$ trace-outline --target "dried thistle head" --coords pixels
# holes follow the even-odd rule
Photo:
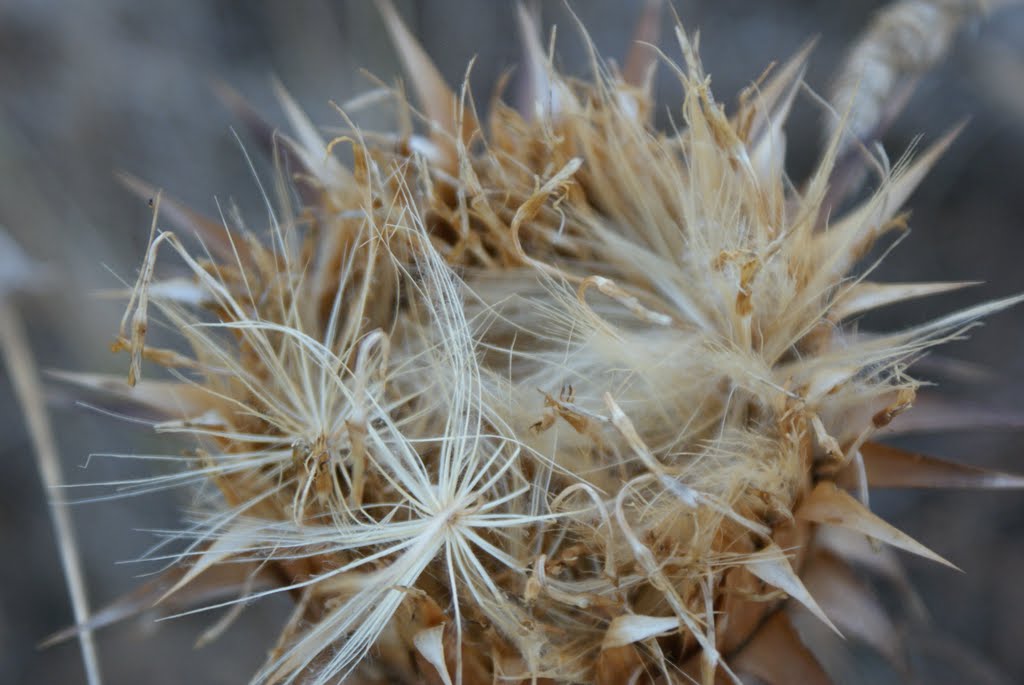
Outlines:
[[[880,237],[904,227],[902,204],[953,137],[884,169],[877,192],[838,216],[828,189],[846,139],[838,128],[811,177],[798,187],[784,172],[784,121],[802,81],[806,49],[745,92],[731,117],[714,98],[694,41],[676,28],[681,64],[666,60],[686,89],[678,128],[663,133],[650,125],[653,51],[634,53],[621,73],[595,55],[590,81],[569,80],[555,71],[526,12],[521,13],[532,92],[522,113],[495,99],[484,120],[465,87],[453,94],[388,3],[380,3],[420,106],[392,93],[403,131],[385,133],[351,130],[326,142],[282,89],[281,96],[296,137],[281,137],[276,157],[290,167],[302,206],[293,212],[284,186],[267,235],[210,221],[166,200],[159,205],[199,235],[206,249],[195,254],[172,232],[155,232],[117,344],[132,354],[128,396],[166,415],[158,429],[192,435],[200,442],[184,471],[139,485],[202,484],[178,564],[162,596],[187,600],[197,588],[222,590],[231,604],[278,592],[295,598],[295,613],[254,682],[611,683],[727,682],[748,673],[770,683],[825,682],[825,675],[789,625],[788,607],[800,603],[831,629],[856,631],[857,618],[831,611],[822,598],[854,592],[842,557],[861,555],[863,536],[945,563],[939,556],[870,513],[869,486],[1020,485],[1022,481],[903,452],[874,442],[875,433],[912,407],[918,387],[907,368],[921,354],[1020,298],[990,302],[904,331],[869,336],[847,323],[857,314],[900,300],[943,292],[960,284],[875,284],[856,266]],[[191,355],[152,348],[145,341],[152,308],[189,342]],[[171,249],[189,270],[188,279],[156,280],[154,267],[161,247]],[[141,377],[144,358],[170,368],[174,381]],[[339,145],[351,150],[351,169],[331,155]],[[81,376],[76,380],[111,387],[107,380]],[[264,125],[235,103],[254,129]]]

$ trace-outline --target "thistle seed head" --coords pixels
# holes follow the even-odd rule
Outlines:
[[[877,307],[962,286],[955,283],[875,283],[861,260],[880,239],[905,228],[904,202],[956,133],[891,165],[879,159],[877,191],[842,213],[829,187],[846,138],[838,125],[811,176],[799,185],[785,173],[785,119],[799,90],[809,49],[802,51],[742,94],[731,116],[714,97],[694,39],[677,27],[678,64],[642,45],[619,71],[591,50],[591,78],[574,80],[556,72],[528,14],[523,11],[529,93],[520,111],[496,99],[480,113],[466,86],[453,93],[387,2],[382,11],[408,73],[415,105],[399,89],[389,94],[405,128],[393,133],[361,131],[341,112],[346,132],[326,141],[282,88],[278,90],[295,136],[267,137],[277,160],[291,170],[300,208],[283,182],[268,205],[268,231],[204,218],[164,198],[163,214],[199,236],[201,250],[157,225],[116,346],[131,351],[130,398],[164,414],[158,429],[193,436],[199,444],[186,469],[129,487],[197,485],[197,502],[167,598],[213,583],[234,603],[280,592],[295,598],[295,613],[254,682],[613,683],[727,682],[748,673],[771,683],[825,682],[825,675],[789,624],[788,607],[802,604],[829,629],[854,631],[857,622],[824,601],[838,592],[871,602],[849,579],[842,557],[857,557],[862,536],[948,563],[870,512],[870,486],[1021,485],[1021,480],[906,453],[874,442],[875,434],[913,406],[919,386],[907,369],[918,356],[1020,298],[986,303],[906,330],[872,335],[855,329],[851,318]],[[675,126],[666,132],[653,128],[650,77],[656,61],[666,63],[686,90]],[[152,309],[190,344],[189,355],[149,347],[145,337]],[[188,279],[157,279],[155,265],[168,250],[187,267]],[[173,380],[143,378],[144,359],[166,366]],[[272,131],[229,95],[254,132]],[[77,381],[112,388],[105,378],[78,375]],[[351,152],[351,167],[333,156],[341,146]],[[652,42],[650,14],[640,35]]]

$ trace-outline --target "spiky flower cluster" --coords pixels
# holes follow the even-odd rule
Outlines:
[[[977,483],[993,476],[881,447],[871,437],[913,402],[917,385],[905,372],[914,357],[1013,301],[989,303],[897,334],[866,335],[845,324],[853,315],[899,300],[943,291],[957,284],[874,284],[851,271],[878,238],[904,225],[897,211],[950,139],[885,172],[874,195],[841,216],[830,215],[829,185],[841,136],[838,132],[813,175],[799,189],[784,173],[784,120],[801,83],[806,50],[743,94],[732,117],[714,100],[694,43],[676,30],[683,66],[670,64],[685,88],[681,127],[665,134],[650,125],[652,59],[632,59],[622,73],[593,57],[593,81],[579,82],[557,75],[524,14],[533,97],[525,114],[496,101],[482,122],[466,90],[454,95],[386,3],[385,15],[423,112],[393,93],[400,121],[424,123],[390,136],[352,130],[327,144],[282,90],[296,138],[281,138],[278,158],[292,173],[304,207],[292,213],[284,186],[267,236],[205,220],[166,199],[159,208],[198,232],[207,252],[198,258],[171,232],[155,232],[118,344],[132,353],[129,396],[168,415],[158,428],[193,435],[201,442],[187,470],[141,484],[206,483],[191,527],[177,535],[189,541],[168,596],[185,596],[206,577],[236,603],[276,592],[293,596],[296,612],[254,683],[537,683],[713,682],[747,672],[771,683],[824,682],[824,675],[788,625],[787,596],[829,624],[856,625],[823,609],[803,580],[839,564],[835,554],[859,550],[855,539],[820,534],[830,527],[851,530],[939,561],[935,554],[874,516],[867,507],[869,485]],[[190,343],[191,355],[149,347],[145,336],[152,307]],[[154,280],[159,247],[170,247],[190,270],[188,279]],[[143,358],[173,369],[174,381],[141,379]],[[331,153],[343,145],[355,161],[347,169]],[[829,590],[847,576],[824,574]]]

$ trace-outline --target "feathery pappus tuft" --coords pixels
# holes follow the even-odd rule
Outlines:
[[[589,81],[559,74],[529,12],[520,9],[527,89],[519,110],[495,98],[487,112],[477,111],[467,85],[452,91],[388,1],[378,2],[416,100],[388,91],[404,128],[392,133],[360,131],[339,108],[346,132],[327,141],[282,87],[277,90],[294,136],[278,135],[234,92],[223,97],[279,163],[296,174],[267,196],[267,235],[232,221],[212,220],[157,194],[150,245],[114,347],[130,352],[129,382],[88,374],[63,374],[64,379],[131,401],[158,415],[157,430],[193,436],[198,445],[179,472],[107,485],[133,495],[164,487],[191,486],[199,493],[186,527],[167,536],[185,545],[165,577],[94,620],[107,623],[157,599],[183,611],[236,606],[270,594],[288,593],[296,608],[253,683],[612,683],[829,682],[790,622],[793,606],[805,607],[827,629],[883,644],[848,607],[885,617],[849,571],[866,556],[853,540],[866,538],[953,565],[870,511],[871,487],[1023,487],[1024,479],[902,451],[875,441],[913,407],[920,385],[909,373],[915,359],[1022,297],[985,303],[909,329],[869,336],[849,323],[860,314],[898,301],[948,292],[965,283],[874,283],[862,261],[879,239],[905,228],[904,203],[957,133],[891,165],[882,159],[876,192],[839,214],[832,182],[848,146],[847,121],[835,126],[813,174],[799,185],[785,171],[785,119],[801,88],[809,47],[745,90],[731,115],[714,97],[695,36],[674,27],[678,63],[656,51],[661,4],[648,2],[623,71],[600,57],[581,28],[592,61]],[[662,62],[685,88],[678,126],[663,132],[653,126],[652,73]],[[151,347],[145,337],[154,314],[185,338],[190,354]],[[157,261],[171,251],[189,277],[157,278]],[[170,378],[151,380],[145,361],[166,367]],[[158,230],[158,218],[175,222],[179,233]],[[347,167],[333,153],[343,146],[354,161]],[[199,237],[203,250],[191,250],[185,233]]]

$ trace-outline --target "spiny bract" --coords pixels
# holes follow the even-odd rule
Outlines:
[[[665,60],[686,89],[678,128],[663,134],[650,125],[655,50],[640,45],[620,72],[593,55],[591,82],[568,79],[556,73],[526,12],[521,12],[531,94],[522,113],[494,99],[483,122],[466,90],[453,94],[387,3],[381,5],[421,109],[389,90],[403,127],[392,135],[358,130],[326,142],[282,89],[295,138],[264,136],[303,207],[291,212],[292,191],[282,182],[268,237],[211,221],[167,199],[158,208],[204,241],[198,257],[173,233],[155,231],[117,346],[132,353],[128,397],[165,415],[157,429],[193,435],[200,443],[183,471],[128,485],[137,489],[206,482],[189,527],[171,536],[189,542],[160,592],[181,603],[220,590],[231,604],[286,591],[297,607],[255,683],[617,683],[727,682],[749,673],[769,683],[825,683],[826,676],[790,626],[788,597],[829,626],[858,635],[858,617],[831,610],[825,599],[843,596],[870,603],[845,570],[841,556],[865,556],[864,535],[941,562],[940,557],[869,512],[868,486],[951,485],[1020,486],[1020,480],[905,453],[873,442],[872,436],[914,403],[917,384],[905,371],[914,358],[1016,300],[992,302],[902,332],[869,336],[845,324],[852,316],[899,300],[942,292],[960,284],[877,284],[851,271],[880,237],[905,226],[899,208],[951,138],[883,172],[875,194],[837,217],[829,191],[842,137],[840,128],[809,180],[798,187],[784,173],[784,120],[801,83],[807,49],[743,93],[732,117],[713,98],[693,40],[677,28],[682,67]],[[152,307],[191,344],[191,355],[149,347],[144,339]],[[189,278],[154,279],[159,247],[170,247],[189,269]],[[141,379],[143,358],[170,368],[175,380]],[[271,131],[230,93],[239,115],[258,133]],[[112,389],[110,379],[82,375],[73,380]],[[333,155],[341,147],[353,158],[350,169]]]

